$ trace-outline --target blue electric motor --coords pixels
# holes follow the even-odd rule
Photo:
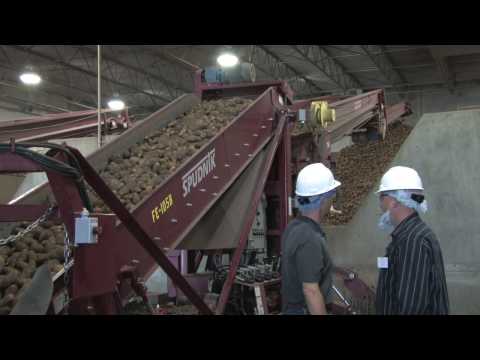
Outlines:
[[[254,65],[250,63],[243,63],[238,65],[231,68],[227,68],[211,67],[205,68],[204,73],[204,78],[206,83],[215,84],[230,84],[246,82],[255,82],[256,75]]]

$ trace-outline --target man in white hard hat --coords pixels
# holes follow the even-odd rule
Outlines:
[[[427,208],[422,181],[416,170],[406,167],[398,166],[392,168],[386,172],[381,181],[380,187],[377,193],[380,197],[380,206],[383,212],[378,225],[383,230],[388,231],[393,239],[387,248],[385,257],[378,258],[379,275],[376,300],[376,314],[392,315],[407,314],[441,315],[449,313],[449,302],[442,254],[440,245],[434,233],[420,218],[419,212],[425,213]]]
[[[303,314],[326,315],[326,306],[331,300],[331,295],[333,272],[333,265],[325,244],[325,235],[320,226],[321,221],[330,209],[336,190],[342,184],[335,180],[331,171],[321,163],[308,165],[300,172],[297,179],[296,188],[297,204],[301,215],[289,223],[282,237],[282,313],[288,315],[299,315]]]

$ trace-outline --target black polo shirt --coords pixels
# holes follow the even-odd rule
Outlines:
[[[434,233],[421,219],[416,211],[399,224],[391,235],[393,239],[387,248],[386,255],[388,259],[388,269],[379,269],[379,275],[376,298],[376,310],[377,314],[389,315],[394,314],[449,314],[449,302],[442,254],[439,243]]]
[[[288,224],[282,237],[282,311],[285,312],[287,307],[300,308],[307,308],[305,298],[303,292],[303,283],[319,283],[320,289],[324,297],[326,305],[331,301],[331,294],[333,274],[333,265],[327,250],[325,240],[325,235],[319,224],[307,217],[299,216]]]

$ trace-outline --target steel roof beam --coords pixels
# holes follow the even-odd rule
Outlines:
[[[429,46],[430,53],[435,61],[445,84],[450,93],[453,93],[455,88],[455,79],[445,56],[442,55],[435,46]]]
[[[346,71],[344,67],[339,62],[335,60],[319,45],[290,45],[290,47],[296,51],[299,55],[323,74],[334,84],[344,90],[344,91],[357,88],[362,88],[362,86],[358,80],[348,73]]]
[[[102,59],[135,72],[141,74],[147,78],[155,79],[163,85],[170,93],[174,92],[178,89],[184,92],[189,92],[189,90],[182,86],[174,83],[159,74],[155,74],[140,67],[125,62],[114,58],[106,54],[102,54]],[[86,46],[72,46],[81,51],[85,51],[93,55],[96,54],[96,51]],[[172,100],[177,96],[172,96]],[[140,65],[139,61],[136,62]]]
[[[394,68],[392,63],[385,52],[382,46],[378,45],[359,45],[359,46],[373,63],[389,83],[390,85],[394,85],[398,83],[405,83],[406,81],[402,74]]]
[[[298,95],[307,93],[310,94],[321,92],[325,93],[327,91],[320,87],[311,80],[306,77],[300,72],[284,61],[275,53],[264,45],[252,45],[249,61],[251,62],[265,73],[275,79],[288,81],[294,92]]]
[[[56,59],[56,58],[22,46],[20,45],[8,45],[8,46],[20,51],[27,53],[60,65],[78,72],[89,76],[93,78],[97,78],[97,73],[83,68],[75,65],[70,64],[64,61]],[[171,100],[161,96],[155,94],[151,94],[147,92],[140,89],[134,87],[128,84],[109,78],[105,76],[100,76],[103,80],[122,87],[127,88],[141,94],[148,96],[152,101],[156,105],[158,105],[155,100],[160,100],[164,103],[169,103]]]

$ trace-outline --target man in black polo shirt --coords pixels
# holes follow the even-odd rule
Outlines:
[[[330,209],[335,190],[341,184],[335,180],[331,171],[321,163],[308,165],[298,174],[296,189],[298,207],[301,215],[289,223],[282,237],[282,313],[288,315],[299,315],[303,314],[326,315],[326,306],[331,300],[333,265],[325,245],[325,235],[319,224]]]
[[[439,243],[434,233],[421,219],[418,212],[426,213],[427,208],[422,181],[415,169],[399,166],[391,169],[383,176],[378,193],[380,197],[380,206],[383,212],[379,224],[380,228],[391,233],[392,240],[387,248],[385,257],[378,259],[379,275],[376,300],[376,314],[393,315],[421,315],[445,315],[449,313],[449,302],[442,254]]]

